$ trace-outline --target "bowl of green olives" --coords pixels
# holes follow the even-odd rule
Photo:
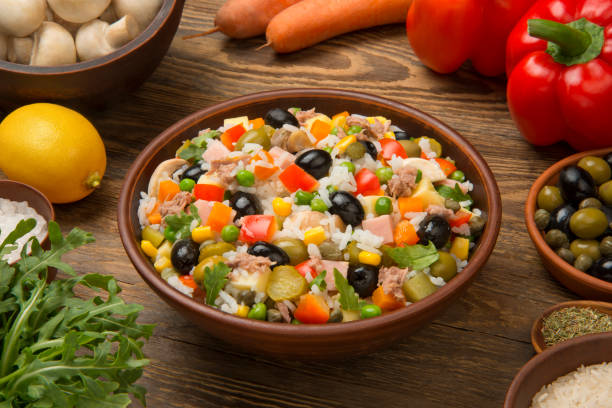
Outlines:
[[[578,153],[558,162],[543,172],[530,189],[526,205],[526,222],[529,234],[547,269],[558,281],[572,291],[586,298],[612,300],[612,147],[598,150]]]

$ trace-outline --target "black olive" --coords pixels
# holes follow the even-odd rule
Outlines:
[[[577,204],[584,199],[597,196],[597,191],[595,183],[591,175],[585,170],[579,167],[571,165],[566,167],[560,172],[558,184],[562,195],[566,202]]]
[[[565,204],[553,210],[553,211],[550,215],[550,221],[548,225],[548,230],[552,229],[556,229],[560,230],[566,234],[570,240],[573,235],[569,227],[569,222],[571,217],[576,211],[575,207],[569,204]]]
[[[332,156],[326,151],[318,149],[312,149],[300,154],[295,160],[295,164],[302,168],[305,171],[315,178],[318,179],[322,178],[328,175],[329,170],[332,164]]]
[[[436,215],[429,215],[422,220],[419,226],[418,234],[423,244],[427,244],[431,240],[438,249],[444,247],[450,238],[451,232],[450,226],[447,220],[440,216]]]
[[[371,159],[377,160],[378,152],[375,145],[372,142],[368,141],[360,141],[360,143],[364,145],[366,148],[366,153],[367,153],[373,158]]]
[[[279,108],[276,108],[269,110],[264,119],[265,123],[266,124],[275,128],[281,128],[285,124],[292,125],[299,128],[300,125],[296,117],[288,111]]]
[[[394,133],[395,135],[395,139],[399,141],[400,140],[410,140],[411,138],[405,131],[401,130],[395,130]]]
[[[197,182],[200,177],[201,176],[207,172],[206,170],[202,170],[200,166],[201,165],[195,164],[185,170],[180,176],[180,180],[186,179],[187,178]]]
[[[193,241],[186,239],[182,239],[175,242],[172,248],[171,255],[171,262],[174,268],[181,274],[188,274],[195,265],[197,264],[199,256],[199,245]]]
[[[286,252],[277,246],[263,241],[256,241],[252,246],[248,248],[247,253],[254,256],[260,256],[269,258],[273,262],[272,267],[282,265],[290,264],[290,259]]]
[[[348,281],[358,295],[363,298],[370,297],[378,285],[378,268],[371,265],[358,264],[358,265],[349,267],[348,274]]]
[[[612,257],[608,256],[609,257],[601,258],[594,262],[590,269],[587,270],[587,273],[599,279],[612,283]]]
[[[232,195],[230,201],[230,205],[237,213],[234,219],[238,219],[244,216],[249,215],[262,214],[263,212],[262,207],[260,201],[257,197],[252,194],[245,192],[239,191]]]
[[[365,216],[365,213],[360,201],[351,194],[345,191],[337,191],[332,193],[330,197],[332,204],[331,208],[329,209],[330,213],[338,215],[342,220],[346,224],[352,225],[353,227],[361,224]]]

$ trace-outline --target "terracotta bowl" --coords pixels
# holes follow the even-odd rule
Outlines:
[[[115,52],[90,61],[56,67],[36,67],[0,61],[0,105],[8,109],[21,105],[34,102],[54,102],[77,105],[84,104],[96,106],[102,106],[128,92],[136,89],[151,75],[166,53],[179,25],[185,0],[164,0],[161,9],[151,24],[135,39]]]
[[[370,352],[408,335],[432,320],[462,294],[483,266],[494,248],[501,222],[501,205],[499,191],[493,175],[484,160],[470,144],[454,131],[437,120],[413,108],[387,99],[355,92],[321,89],[288,89],[248,95],[214,105],[191,115],[172,126],[152,141],[138,157],[129,170],[120,195],[118,214],[119,231],[128,256],[144,280],[162,299],[208,333],[247,350],[278,357],[299,358],[336,358]],[[264,322],[236,317],[198,303],[169,286],[153,268],[149,260],[139,249],[140,233],[137,211],[140,192],[146,190],[150,176],[160,162],[174,156],[177,149],[184,140],[195,137],[199,130],[209,127],[216,128],[222,124],[224,118],[246,115],[250,117],[263,117],[269,109],[277,107],[288,108],[292,106],[315,107],[321,112],[332,113],[345,110],[374,116],[383,115],[410,134],[434,137],[442,144],[445,154],[456,159],[457,165],[474,184],[473,196],[476,206],[488,214],[488,222],[469,265],[446,285],[429,297],[408,307],[371,319],[347,323],[319,325],[293,325]]]
[[[597,150],[583,152],[572,155],[556,163],[543,172],[536,180],[529,191],[525,208],[526,225],[531,239],[532,239],[545,267],[553,277],[570,290],[586,298],[602,300],[612,300],[612,283],[596,278],[575,268],[557,255],[547,244],[542,233],[537,227],[534,220],[534,215],[537,208],[536,200],[538,192],[546,185],[556,185],[560,171],[566,166],[577,163],[582,158],[589,155],[602,156],[612,152],[612,148],[606,148]]]
[[[55,213],[52,205],[45,195],[38,190],[26,184],[9,180],[0,180],[0,198],[3,198],[19,202],[26,201],[28,205],[38,212],[47,222],[55,219]],[[48,249],[50,246],[49,239],[47,234],[41,244],[42,247]],[[55,268],[50,268],[49,273],[49,279],[54,279],[56,272]]]
[[[566,341],[544,351],[533,358],[521,368],[512,382],[507,392],[503,408],[529,408],[533,397],[543,386],[549,384],[559,377],[574,371],[582,365],[586,366],[606,362],[612,362],[612,333],[599,333],[585,336]]]

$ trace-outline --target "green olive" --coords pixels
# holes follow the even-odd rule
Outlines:
[[[593,156],[586,156],[578,161],[577,166],[585,170],[592,176],[594,181],[598,185],[602,184],[607,181],[610,180],[612,172],[607,162],[603,159],[599,157]]]
[[[612,255],[612,236],[608,236],[601,240],[600,245],[600,250],[601,254],[605,257]]]
[[[282,238],[272,242],[273,245],[275,245],[285,251],[289,257],[291,265],[296,265],[308,259],[309,257],[308,253],[307,248],[303,241],[299,239],[293,238]]]
[[[319,246],[319,250],[323,259],[331,260],[336,261],[344,261],[344,257],[342,251],[340,251],[338,246],[335,242],[329,241],[323,241]]]
[[[282,265],[274,268],[271,273],[267,284],[266,293],[271,299],[277,302],[285,300],[289,300],[296,299],[300,296],[308,291],[308,284],[306,280],[293,266],[287,265]]]
[[[534,220],[538,229],[543,230],[545,230],[550,222],[550,214],[547,210],[543,209],[539,209],[535,212],[534,216]]]
[[[263,128],[267,136],[271,139],[274,134],[276,130],[274,127],[268,125],[264,125],[264,127]]]
[[[545,235],[545,241],[550,247],[554,249],[568,246],[569,243],[567,235],[560,230],[556,229],[550,229]]]
[[[403,147],[408,157],[420,157],[421,153],[421,149],[419,145],[415,141],[409,140],[399,140],[399,142]]]
[[[362,143],[358,142],[352,142],[346,149],[345,154],[352,159],[355,160],[362,158],[365,154],[366,152],[366,148]]]
[[[430,274],[436,277],[442,277],[446,283],[457,274],[457,265],[455,259],[448,252],[438,251],[439,257],[438,261],[431,265]]]
[[[438,288],[431,282],[429,277],[422,271],[418,271],[415,276],[409,279],[405,279],[403,283],[403,291],[405,296],[407,300],[414,303],[426,297],[435,292]]]
[[[540,191],[537,196],[537,202],[538,208],[541,208],[551,212],[565,203],[561,195],[560,189],[555,186],[545,186]]]
[[[587,270],[592,266],[593,262],[593,261],[588,255],[582,254],[576,258],[574,262],[574,267],[582,271],[586,271]]]
[[[579,237],[585,239],[594,239],[603,233],[608,227],[607,217],[601,210],[591,207],[580,209],[571,216],[569,225],[572,232]]]
[[[203,259],[203,260],[198,263],[194,269],[193,273],[193,277],[194,281],[201,284],[204,281],[205,269],[207,267],[211,269],[219,262],[227,262],[226,258],[219,255],[213,255]]]
[[[611,180],[602,184],[599,188],[599,194],[600,198],[604,201],[604,203],[608,205],[612,205],[612,180]]]
[[[445,201],[445,207],[455,212],[460,210],[461,208],[460,204],[456,201],[452,199],[448,198]]]
[[[571,250],[567,248],[560,248],[556,250],[557,255],[559,255],[562,259],[571,264],[573,264],[575,260],[575,257]]]
[[[235,251],[236,249],[235,245],[227,242],[218,242],[211,244],[207,245],[200,249],[199,262],[202,262],[204,259],[214,255],[222,255],[227,252],[231,251]]]
[[[255,143],[261,145],[265,150],[269,150],[271,146],[271,139],[268,135],[263,127],[247,131],[237,141],[235,146],[235,150],[242,150],[245,144],[250,143]]]
[[[589,197],[582,200],[579,204],[579,209],[585,208],[592,207],[600,209],[604,206],[603,205],[599,199],[593,197]]]
[[[350,265],[358,265],[359,263],[359,253],[362,251],[357,247],[357,243],[355,241],[351,241],[347,246],[344,252],[349,254],[349,258],[348,261]]]
[[[575,258],[582,254],[588,255],[591,259],[596,260],[600,258],[601,256],[599,244],[598,240],[589,240],[577,239],[572,241],[570,245],[570,249],[573,254]]]

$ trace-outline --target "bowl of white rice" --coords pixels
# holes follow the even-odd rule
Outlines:
[[[31,186],[21,183],[9,180],[0,180],[0,242],[3,242],[6,238],[15,228],[20,221],[31,218],[36,220],[36,225],[31,231],[16,241],[17,248],[3,258],[10,264],[17,262],[19,260],[22,249],[32,237],[36,237],[43,247],[47,248],[49,244],[47,226],[49,221],[54,220],[54,211],[52,205],[45,195]],[[54,275],[54,271],[50,271],[50,276]]]
[[[587,335],[572,339],[551,347],[533,358],[522,368],[515,377],[506,395],[504,408],[608,408],[612,407],[612,332]]]

